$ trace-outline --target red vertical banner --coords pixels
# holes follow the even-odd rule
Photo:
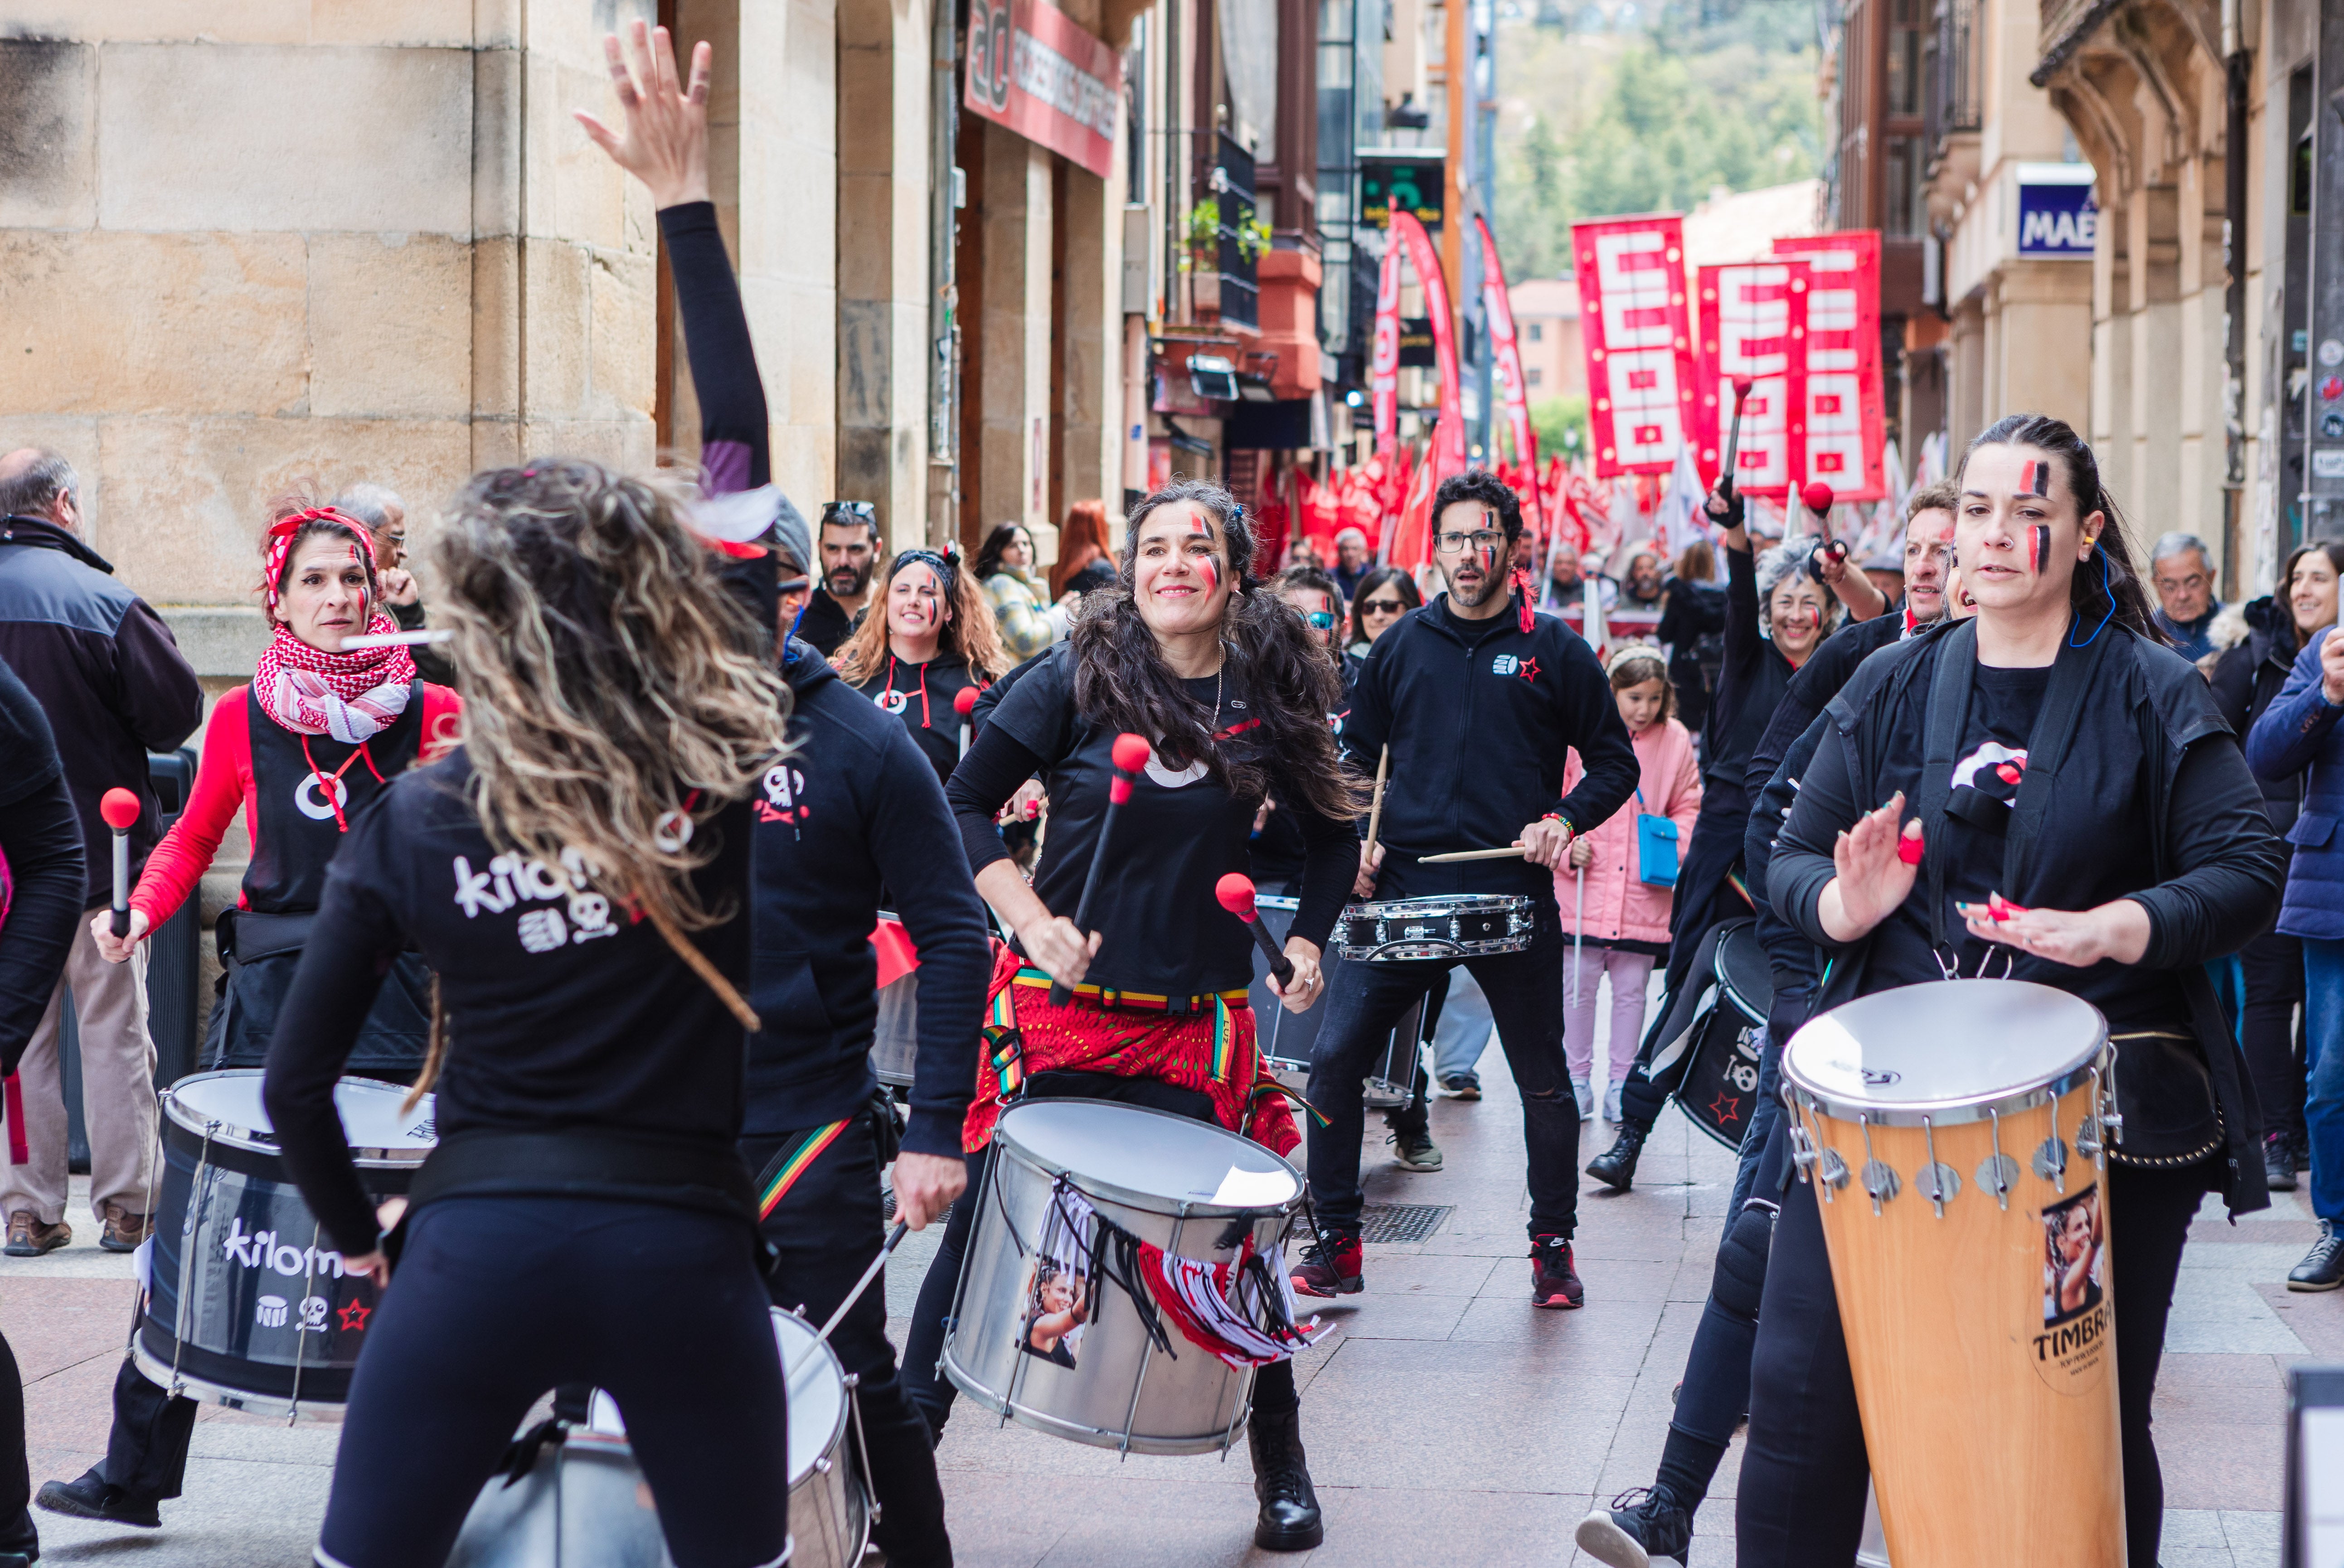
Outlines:
[[[1390,235],[1408,248],[1408,258],[1418,277],[1430,327],[1440,382],[1440,410],[1431,444],[1430,462],[1437,470],[1434,482],[1465,467],[1465,446],[1459,366],[1450,297],[1436,248],[1422,223],[1410,212],[1396,209],[1390,216]]]
[[[1526,387],[1506,279],[1496,245],[1485,219],[1476,214],[1475,222],[1481,247],[1485,317],[1488,322],[1496,379],[1511,437],[1515,462],[1526,465],[1531,485],[1537,486],[1537,444],[1527,405]]]
[[[1889,496],[1884,471],[1884,397],[1881,358],[1879,234],[1866,229],[1774,240],[1774,255],[1805,261],[1812,272],[1808,306],[1805,467],[1800,480],[1821,480],[1843,501],[1879,500]]]
[[[1397,425],[1401,246],[1396,236],[1388,235],[1380,268],[1371,352],[1370,393],[1376,453],[1389,459],[1397,443]]]
[[[1590,419],[1597,477],[1668,473],[1687,437],[1696,398],[1692,313],[1686,286],[1680,218],[1673,214],[1575,225],[1573,236],[1590,395]]]
[[[1736,486],[1744,494],[1779,498],[1804,481],[1810,276],[1803,260],[1779,260],[1700,268],[1702,343],[1696,467],[1705,486],[1715,484],[1734,407],[1733,379],[1749,377],[1753,384],[1744,404],[1736,462]]]

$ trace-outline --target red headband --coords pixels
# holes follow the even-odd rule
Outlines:
[[[265,555],[263,590],[267,607],[272,612],[280,601],[278,587],[294,538],[305,526],[315,521],[338,525],[351,532],[364,556],[371,576],[376,561],[371,531],[362,523],[328,507],[307,508],[274,522],[268,532],[268,543]]]

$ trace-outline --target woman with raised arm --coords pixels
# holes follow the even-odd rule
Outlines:
[[[2233,1215],[2268,1206],[2256,1107],[2204,965],[2266,930],[2278,901],[2282,859],[2257,786],[2202,678],[2163,641],[2091,450],[2066,424],[2043,415],[2006,417],[1971,444],[1959,475],[1955,548],[1977,615],[1879,651],[1825,709],[1829,721],[1779,837],[1768,874],[1774,909],[1832,957],[1817,1012],[1861,995],[1985,970],[2070,991],[2104,1013],[2122,1055],[2116,1077],[2123,1133],[2107,1151],[2107,1206],[2127,1538],[2132,1568],[2155,1568],[2162,1514],[2162,1484],[2150,1429],[2151,1402],[2181,1251],[2205,1193],[2221,1191]],[[1849,1560],[1858,1545],[1869,1467],[1814,1186],[1793,1179],[1783,1194],[1761,1302],[1737,1514],[1738,1560],[1745,1568]],[[1945,726],[1953,709],[1950,777],[1928,770],[1932,714]]]

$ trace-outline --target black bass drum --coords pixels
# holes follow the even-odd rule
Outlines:
[[[1691,1055],[1675,1094],[1681,1111],[1696,1127],[1730,1148],[1739,1148],[1757,1103],[1761,1058],[1760,1039],[1773,999],[1771,970],[1753,920],[1743,920],[1720,929],[1710,982],[1691,1028]]]

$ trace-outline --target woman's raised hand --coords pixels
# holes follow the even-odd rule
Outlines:
[[[712,59],[712,47],[704,41],[694,46],[688,87],[680,88],[670,32],[638,20],[630,25],[623,47],[619,35],[606,35],[603,50],[626,122],[623,134],[614,133],[583,108],[572,112],[591,139],[650,188],[657,209],[710,199],[706,108]]]
[[[1918,819],[1900,829],[1904,798],[1901,790],[1881,808],[1860,818],[1852,828],[1838,834],[1834,856],[1837,875],[1824,889],[1818,904],[1818,920],[1834,943],[1851,943],[1871,931],[1910,895],[1918,868],[1918,855],[1907,860],[1899,847],[1908,839],[1916,852],[1922,839]]]

